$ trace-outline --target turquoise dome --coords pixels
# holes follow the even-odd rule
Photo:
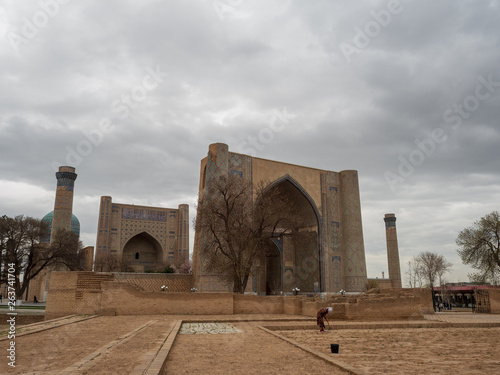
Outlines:
[[[54,210],[46,215],[42,218],[42,221],[46,222],[49,226],[49,234],[47,239],[46,242],[50,242],[50,237],[52,228],[52,224],[54,212]],[[73,214],[72,216],[71,225],[71,231],[79,236],[80,234],[80,223],[77,217]]]

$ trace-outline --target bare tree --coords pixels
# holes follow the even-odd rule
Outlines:
[[[444,257],[435,253],[427,252],[421,252],[415,259],[419,266],[422,278],[429,287],[433,288],[435,283],[436,279],[440,281],[445,273],[451,271],[452,264],[446,261]]]
[[[83,248],[82,242],[79,240],[79,236],[75,233],[69,230],[59,228],[53,233],[50,246],[50,251],[52,256],[57,259],[56,264],[71,271],[83,270],[84,264],[83,253],[80,252]]]
[[[469,278],[477,282],[484,283],[488,281],[493,283],[498,282],[500,271],[500,215],[498,211],[494,211],[474,223],[472,226],[461,231],[458,236],[456,242],[460,248],[458,251],[463,263],[469,265],[479,272],[468,276]]]
[[[405,279],[407,283],[407,285],[411,288],[421,288],[423,284],[422,273],[420,262],[417,261],[416,257],[413,257],[408,263],[408,270],[405,275]]]
[[[186,259],[184,263],[177,269],[177,273],[184,274],[190,274],[192,271],[192,262],[188,259]]]
[[[15,284],[16,296],[22,296],[29,284],[30,280],[37,276],[44,268],[61,266],[71,270],[79,269],[80,261],[78,253],[82,246],[76,234],[64,229],[60,229],[52,233],[53,239],[52,244],[41,243],[48,235],[48,224],[38,219],[21,215],[11,218],[4,215],[0,219],[0,251],[2,255],[2,267],[1,282],[5,283],[9,281],[7,270],[12,268],[14,277],[9,286]],[[19,282],[21,273],[23,273],[23,283]]]
[[[130,263],[120,258],[114,254],[107,251],[103,251],[105,252],[98,253],[95,258],[94,263],[94,271],[97,272],[129,272],[129,271],[133,272],[133,268],[131,268]]]
[[[233,287],[234,293],[244,293],[249,278],[251,274],[256,260],[264,256],[269,241],[288,233],[292,233],[294,228],[298,227],[299,219],[293,204],[279,186],[267,186],[263,183],[255,186],[236,175],[229,177],[223,177],[213,181],[207,186],[207,190],[199,202],[197,217],[195,223],[196,230],[200,232],[203,237],[203,247],[200,251],[206,269],[219,275],[221,279]]]

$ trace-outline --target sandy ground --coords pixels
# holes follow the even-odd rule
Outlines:
[[[259,329],[256,323],[231,323],[243,333],[222,334],[214,335],[209,334],[201,335],[178,335],[168,358],[166,368],[162,375],[197,374],[247,374],[251,375],[274,374],[299,375],[310,374],[346,374],[334,366],[312,356],[304,351],[289,344]]]
[[[500,374],[500,328],[412,328],[390,329],[339,329],[320,334],[316,329],[276,331],[282,335],[349,365],[366,374],[483,374],[487,375]],[[147,355],[159,347],[158,340],[162,340],[172,327],[176,318],[193,319],[193,316],[178,317],[168,316],[119,316],[115,317],[100,317],[16,338],[16,369],[10,368],[4,355],[0,358],[0,374],[56,374],[101,349],[106,348],[99,356],[87,361],[87,365],[80,374],[130,374],[139,365],[145,363]],[[340,369],[258,328],[259,325],[270,326],[295,324],[310,325],[308,321],[290,323],[275,321],[246,322],[248,316],[232,316],[234,326],[244,332],[239,333],[195,335],[178,334],[167,360],[165,374],[297,374],[343,374]],[[465,321],[462,315],[432,316],[450,322]],[[499,316],[469,316],[465,319],[500,320]],[[330,343],[340,344],[340,353],[333,355],[330,351]],[[223,318],[205,316],[194,320],[211,321]],[[0,341],[0,351],[6,352],[8,341]]]
[[[487,375],[500,374],[500,328],[421,328],[417,329],[335,330],[326,331],[323,335],[316,331],[307,330],[297,331],[282,331],[276,332],[282,335],[319,352],[331,355],[336,359],[364,372],[371,375],[380,374],[462,374],[467,375],[482,374]],[[330,343],[336,343],[340,345],[339,354],[331,354]]]
[[[12,368],[8,366],[6,357],[2,356],[0,362],[0,374],[26,374],[35,372],[50,374],[62,370],[103,346],[107,343],[151,320],[153,317],[143,316],[121,316],[117,317],[100,317],[25,336],[16,337],[16,367]],[[2,352],[6,351],[8,342],[3,340],[0,344]]]
[[[144,355],[155,348],[157,346],[156,341],[166,333],[175,323],[169,320],[162,321],[156,321],[137,333],[133,338],[116,346],[112,351],[97,358],[99,360],[93,360],[94,364],[86,369],[82,374],[102,375],[117,374],[128,374],[137,366],[144,362]]]

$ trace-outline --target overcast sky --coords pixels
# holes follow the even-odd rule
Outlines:
[[[85,245],[95,245],[100,196],[111,195],[115,202],[177,208],[178,204],[189,203],[192,220],[198,191],[200,160],[206,156],[210,142],[228,143],[230,151],[327,170],[358,169],[368,277],[380,277],[387,268],[384,213],[396,213],[402,274],[406,273],[408,260],[424,250],[441,254],[453,264],[453,272],[445,277],[449,282],[466,281],[471,269],[461,264],[454,241],[461,230],[492,211],[500,209],[500,6],[498,1],[272,1],[268,0],[98,1],[43,0],[26,2],[1,0],[0,17],[0,214],[11,216],[21,214],[41,218],[53,209],[56,183],[54,166],[73,165],[77,173],[73,211],[81,223],[81,238]]]

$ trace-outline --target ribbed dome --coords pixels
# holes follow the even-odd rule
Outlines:
[[[80,234],[80,223],[77,217],[73,214],[72,216],[71,225],[71,231],[79,236]],[[50,237],[52,228],[52,224],[54,212],[54,210],[46,215],[42,218],[42,221],[47,222],[49,226],[49,234],[47,242],[50,242]]]

